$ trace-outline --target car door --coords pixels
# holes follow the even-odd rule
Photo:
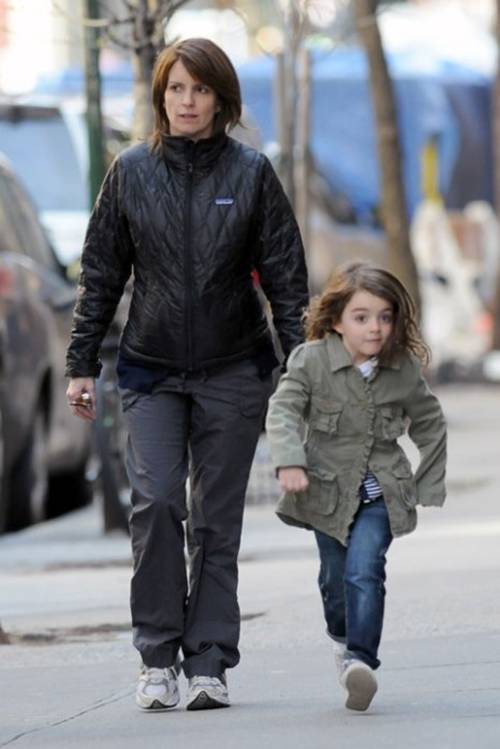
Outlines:
[[[7,196],[13,215],[17,216],[15,227],[20,253],[19,262],[27,284],[39,303],[48,334],[47,347],[51,389],[50,406],[50,423],[48,453],[51,471],[67,471],[81,464],[89,446],[89,430],[87,425],[74,418],[67,406],[65,392],[67,384],[64,375],[65,352],[71,329],[73,308],[76,300],[76,287],[66,279],[64,270],[58,263],[39,222],[34,209],[19,183],[12,175],[6,175]]]
[[[5,441],[6,461],[10,461],[19,449],[29,430],[41,380],[48,361],[48,339],[45,321],[38,303],[30,288],[30,281],[23,269],[24,254],[17,235],[15,214],[12,209],[7,181],[7,171],[0,169],[0,306],[1,328],[1,376],[4,434],[9,436]]]

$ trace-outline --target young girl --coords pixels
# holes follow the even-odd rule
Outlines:
[[[416,505],[441,506],[445,498],[446,427],[441,407],[422,376],[420,365],[428,363],[428,352],[415,323],[415,307],[407,291],[395,276],[385,270],[360,261],[343,266],[332,277],[323,293],[312,302],[306,317],[307,342],[296,348],[288,359],[287,370],[271,400],[267,420],[267,432],[279,482],[284,492],[276,512],[283,522],[314,530],[320,557],[319,583],[328,633],[332,639],[340,682],[348,693],[346,708],[366,711],[378,687],[374,673],[380,664],[377,653],[381,636],[384,612],[386,552],[393,538],[413,531],[416,525]],[[420,451],[420,463],[415,474],[397,441],[409,424],[408,434]],[[305,441],[301,440],[305,421]]]

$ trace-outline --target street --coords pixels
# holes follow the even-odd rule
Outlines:
[[[325,634],[320,599],[316,584],[318,563],[311,533],[280,524],[268,504],[247,507],[241,553],[240,602],[242,614],[241,665],[227,676],[232,704],[229,710],[190,712],[183,710],[186,682],[181,676],[181,705],[170,713],[142,714],[133,701],[139,659],[131,645],[128,604],[130,569],[129,540],[123,535],[102,536],[99,508],[93,507],[0,539],[0,622],[11,644],[1,645],[0,747],[78,747],[84,749],[176,746],[192,749],[221,748],[351,749],[368,746],[372,749],[499,749],[500,740],[500,516],[498,512],[500,388],[491,386],[454,385],[437,389],[449,421],[448,500],[443,509],[419,509],[419,526],[414,534],[395,540],[389,552],[385,629],[380,653],[379,690],[368,713],[351,713],[344,708],[344,694],[336,680],[331,644]]]

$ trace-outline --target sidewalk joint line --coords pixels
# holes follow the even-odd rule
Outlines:
[[[134,693],[135,687],[130,687],[120,693],[114,695],[109,698],[103,699],[84,709],[72,715],[48,723],[22,732],[1,743],[0,747],[5,747],[28,735],[43,731],[49,728],[56,727],[71,721],[86,714],[118,701]]]

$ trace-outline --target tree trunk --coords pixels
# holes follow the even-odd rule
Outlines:
[[[281,81],[282,91],[281,133],[280,152],[280,176],[292,208],[296,209],[295,160],[296,126],[297,108],[297,55],[300,42],[300,15],[299,10],[294,0],[289,0],[284,17],[284,33],[285,41],[282,59],[282,77]]]
[[[371,87],[377,134],[378,153],[381,171],[382,191],[382,220],[387,235],[389,268],[406,286],[420,310],[420,303],[417,270],[410,244],[409,224],[401,162],[402,163],[395,100],[376,16],[377,0],[354,0],[353,5],[357,30],[365,50],[369,62]]]
[[[145,140],[151,135],[154,125],[154,115],[152,107],[151,90],[154,64],[157,56],[165,46],[165,34],[170,20],[176,11],[190,0],[135,0],[136,4],[135,8],[132,34],[134,47],[133,52],[134,87],[134,110],[132,130],[132,140]]]
[[[500,219],[500,58],[499,58],[493,92],[493,153],[494,175],[494,206],[497,218]],[[494,303],[493,333],[492,342],[492,348],[496,350],[500,350],[500,263],[497,275],[496,291]],[[500,0],[496,0],[496,22],[495,31],[498,49],[500,50]]]
[[[145,140],[151,135],[154,124],[154,118],[151,99],[151,91],[152,73],[157,50],[153,43],[156,28],[155,19],[150,13],[149,0],[138,0],[137,9],[133,27],[133,41],[135,48],[133,56],[134,84],[133,96],[134,100],[134,109],[132,129],[132,141]]]
[[[0,645],[5,645],[10,644],[10,640],[8,634],[5,632],[0,623]]]

